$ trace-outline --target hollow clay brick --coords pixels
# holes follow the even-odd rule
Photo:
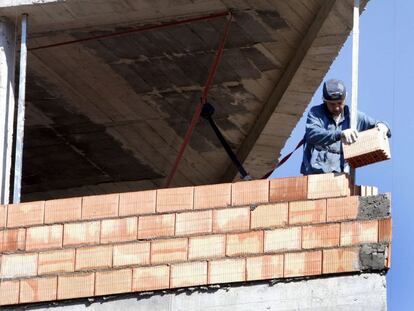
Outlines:
[[[115,245],[113,247],[113,266],[116,267],[132,265],[146,265],[150,264],[150,242],[134,242],[136,243],[131,243]]]
[[[350,196],[351,192],[351,187],[349,177],[345,174],[341,174],[327,173],[329,174],[324,174],[308,175],[308,199],[317,199],[322,198],[337,197]]]
[[[203,211],[183,213],[178,213],[176,216],[175,233],[177,236],[182,235],[187,235],[207,233],[212,233],[212,211],[210,210],[208,211]]]
[[[339,246],[340,238],[340,224],[323,224],[325,225],[305,226],[302,229],[302,248],[306,249],[321,248],[325,248]]]
[[[37,201],[35,202],[29,202],[25,203],[15,204],[8,205],[7,212],[8,210],[7,223],[7,228],[25,226],[38,225],[43,224],[44,220],[44,209],[45,201]]]
[[[36,302],[56,300],[57,296],[57,276],[40,278],[24,279],[20,280],[20,303],[32,303]]]
[[[124,193],[120,193],[119,210],[119,216],[123,216],[138,215],[155,213],[156,201],[156,190],[145,191]]]
[[[254,257],[250,257],[246,259],[246,269],[247,273],[246,278],[247,281],[257,280],[261,280],[277,278],[283,278],[283,254],[278,254],[276,255],[269,255]]]
[[[359,271],[359,248],[340,248],[338,249],[331,249],[323,250],[323,273],[341,273],[346,272]]]
[[[283,226],[286,225],[288,221],[288,203],[272,203],[274,204],[260,205],[251,212],[251,229],[264,228]]]
[[[98,244],[100,239],[100,228],[101,224],[100,221],[91,221],[93,222],[72,223],[68,224],[64,224],[64,229],[63,246],[72,246],[83,245]]]
[[[112,265],[112,244],[107,246],[101,246],[80,248],[76,249],[76,256],[75,269],[76,271],[83,270],[88,270],[102,268],[110,268]]]
[[[306,200],[307,196],[307,176],[301,176],[297,177],[293,177],[270,179],[270,202],[286,202],[291,201]]]
[[[269,203],[269,180],[265,179],[266,180],[245,181],[232,184],[232,205],[235,206],[248,205],[262,203]]]
[[[19,302],[19,280],[1,280],[0,283],[0,305],[7,305],[18,304]]]
[[[37,266],[38,254],[34,253],[28,254],[18,254],[2,255],[1,260],[1,278],[13,278],[33,276],[37,275]]]
[[[194,188],[194,209],[204,209],[220,207],[226,207],[231,205],[231,183],[226,183],[224,184],[219,184],[198,186]]]
[[[342,220],[356,219],[358,215],[358,206],[359,202],[357,196],[350,196],[347,197],[327,199],[327,221],[329,222],[344,221]]]
[[[287,228],[270,230],[266,230],[264,234],[264,252],[277,252],[289,250],[296,250],[301,248],[301,227],[293,227],[291,228]]]
[[[19,229],[10,229],[2,231],[0,231],[0,252],[13,252],[25,249],[26,229],[22,228],[17,228]]]
[[[0,205],[0,229],[2,229],[6,227],[7,211],[7,205]]]
[[[116,217],[118,216],[119,194],[107,194],[105,195],[87,196],[83,197],[82,206],[82,219],[86,220],[93,219],[105,218]]]
[[[391,242],[392,240],[392,219],[390,218],[386,218],[388,219],[380,219],[379,222],[379,242]]]
[[[63,225],[57,224],[59,225],[54,225],[33,227],[27,228],[26,237],[26,251],[29,251],[41,249],[46,249],[61,248],[63,239]]]
[[[161,215],[155,215],[143,216],[139,217],[138,224],[138,239],[147,239],[159,237],[168,237],[174,235],[175,221],[175,214],[165,214]]]
[[[298,201],[289,203],[289,225],[298,224],[309,224],[326,222],[326,200],[309,200],[307,201]]]
[[[151,242],[151,264],[165,263],[169,263],[179,261],[184,261],[187,259],[188,243],[187,238],[179,238],[181,239],[176,239],[160,240]]]
[[[213,232],[216,233],[228,232],[237,231],[245,231],[249,229],[250,221],[250,207],[243,207],[241,208],[236,208],[217,210],[213,210]]]
[[[391,157],[389,142],[388,138],[383,132],[379,131],[377,127],[370,129],[365,131],[359,132],[358,138],[356,142],[352,144],[343,144],[343,149],[344,157],[351,167],[355,168],[365,166],[374,163],[390,159]]]
[[[162,213],[174,211],[193,210],[193,199],[194,187],[183,187],[181,188],[177,188],[165,189],[157,190],[157,201],[156,210],[158,213]]]
[[[44,252],[39,253],[38,264],[38,275],[69,272],[73,272],[75,265],[75,249],[63,249],[65,250],[60,250]]]
[[[234,282],[240,282],[245,281],[245,259],[225,259],[223,260],[209,261],[208,274],[208,283],[211,284],[229,283]]]
[[[341,235],[340,242],[341,246],[345,246],[358,244],[363,243],[374,243],[378,241],[378,220],[373,221],[371,220],[369,221],[362,221],[341,223]]]
[[[137,217],[130,217],[126,218],[102,220],[101,225],[101,234],[100,243],[114,243],[119,242],[132,241],[137,239],[137,231],[138,221]]]
[[[58,277],[58,299],[69,299],[86,297],[90,297],[94,295],[95,273],[76,273],[78,274],[60,275]]]
[[[298,277],[303,276],[316,275],[321,274],[322,260],[322,251],[314,251],[312,252],[289,253],[285,254],[284,269],[284,277]]]
[[[169,266],[164,265],[160,266],[142,267],[134,268],[133,270],[132,291],[145,291],[169,288],[170,276],[169,277],[170,270]]]
[[[207,235],[205,236],[193,237],[189,238],[189,259],[191,260],[196,259],[225,257],[226,235]]]
[[[102,271],[96,272],[95,289],[95,295],[99,296],[100,295],[107,295],[114,294],[131,292],[132,288],[132,269],[121,269],[123,270]]]
[[[170,287],[173,288],[194,286],[203,285],[207,284],[207,262],[189,262],[187,263],[175,264],[171,266],[171,278]]]
[[[81,196],[76,198],[68,198],[64,199],[50,200],[45,202],[45,222],[46,224],[67,222],[81,220],[81,210],[82,200]]]
[[[235,256],[249,254],[259,254],[263,252],[263,231],[252,231],[252,232],[233,234],[228,234],[226,242],[226,256]]]

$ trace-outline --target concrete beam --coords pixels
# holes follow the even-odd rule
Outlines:
[[[58,2],[66,1],[64,0],[3,0],[1,1],[0,2],[0,8],[14,7],[18,6],[35,5],[43,4],[47,3]]]
[[[245,285],[224,286],[220,288],[204,288],[204,290],[177,290],[166,293],[149,293],[99,298],[95,301],[89,300],[71,300],[64,303],[30,306],[31,310],[46,310],[50,311],[59,310],[119,310],[126,311],[131,310],[150,311],[207,310],[224,311],[237,310],[241,311],[254,310],[336,310],[359,310],[370,311],[387,309],[386,296],[386,280],[384,275],[376,274],[363,274],[358,275],[334,277],[295,281],[271,285],[271,283],[252,283]]]
[[[8,204],[9,198],[11,159],[12,151],[15,96],[14,82],[15,80],[15,65],[16,43],[15,25],[6,18],[0,16],[0,204]]]

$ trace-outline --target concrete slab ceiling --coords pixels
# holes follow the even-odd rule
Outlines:
[[[227,17],[216,18],[144,32],[31,51],[28,60],[27,99],[27,117],[23,167],[23,200],[156,188],[164,184],[200,96],[224,28]],[[220,66],[208,99],[216,108],[215,119],[234,150],[254,177],[260,177],[274,165],[283,146],[348,35],[352,20],[352,1],[292,0],[247,1],[243,0],[174,1],[168,0],[107,0],[67,1],[4,1],[0,3],[0,14],[14,21],[23,13],[29,13],[29,48],[121,31],[229,10],[235,14]],[[180,186],[232,180],[237,174],[208,124],[200,120],[172,185]]]

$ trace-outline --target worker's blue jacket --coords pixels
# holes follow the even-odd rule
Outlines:
[[[344,106],[344,111],[337,125],[325,104],[312,107],[308,115],[304,140],[305,141],[302,165],[301,166],[301,173],[305,175],[333,172],[344,172],[349,173],[349,167],[343,156],[341,140],[341,131],[350,128],[350,114],[348,106]],[[385,122],[375,120],[362,112],[358,112],[357,129],[358,132],[366,130],[374,127],[379,123],[383,123],[389,127]],[[387,136],[391,136],[390,130]]]

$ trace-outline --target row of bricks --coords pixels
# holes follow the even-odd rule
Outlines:
[[[353,196],[341,198],[301,201],[260,205],[252,210],[248,207],[240,207],[167,214],[120,218],[85,222],[38,226],[26,228],[8,229],[0,231],[0,253],[22,250],[28,251],[46,249],[52,249],[82,245],[88,245],[112,243],[167,237],[182,236],[189,236],[199,234],[204,234],[248,231],[252,229],[283,227],[288,225],[311,224],[357,219],[358,211],[358,197]]]
[[[361,196],[361,197],[378,195],[379,193],[378,188],[373,186],[355,186],[354,193],[354,195]]]
[[[279,179],[250,181],[243,182],[201,186],[154,190],[138,192],[92,196],[56,200],[32,202],[0,206],[0,228],[4,227],[13,228],[44,224],[48,224],[136,215],[216,208],[217,207],[238,206],[262,203],[311,199],[346,196],[350,195],[350,185],[346,175],[323,174]]]
[[[108,271],[103,271],[17,280],[5,280],[0,283],[0,305],[79,298],[133,292],[185,287],[214,284],[238,282],[279,278],[298,277],[326,274],[359,271],[359,247],[345,248],[303,252],[268,255],[244,258],[224,259],[220,260],[182,263],[170,265],[132,268]]]
[[[140,242],[78,248],[36,253],[30,253],[3,255],[1,259],[1,278],[8,278],[26,277],[49,274],[68,273],[76,271],[106,269],[137,265],[152,265],[215,258],[283,252],[357,245],[364,243],[391,242],[391,219],[381,219],[383,220],[350,222],[286,228],[254,231],[244,233],[211,235],[163,240],[155,240],[151,242]]]

